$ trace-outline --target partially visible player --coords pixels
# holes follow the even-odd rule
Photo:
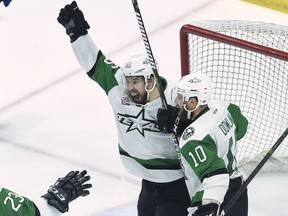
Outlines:
[[[0,4],[2,1],[6,8],[7,7],[8,7],[12,0],[0,0]]]
[[[3,216],[59,216],[63,213],[68,212],[69,208],[69,203],[74,200],[80,196],[85,196],[89,194],[89,192],[87,189],[92,187],[92,185],[87,183],[90,177],[85,170],[81,172],[77,171],[72,171],[64,177],[58,179],[54,185],[50,186],[46,194],[45,194],[38,200],[33,201],[23,196],[21,196],[8,189],[4,188],[0,186],[0,215]]]
[[[226,204],[235,194],[241,186],[243,182],[242,173],[238,170],[236,158],[237,142],[246,134],[248,122],[237,105],[225,101],[213,100],[209,100],[212,93],[212,84],[209,78],[203,74],[199,73],[192,73],[181,78],[176,84],[172,92],[172,97],[176,104],[180,109],[176,123],[177,130],[176,132],[179,137],[179,155],[181,159],[184,172],[187,178],[186,182],[192,201],[192,205],[188,210],[190,216],[218,216],[221,211]],[[248,198],[246,189],[225,216],[248,216]],[[176,119],[170,118],[171,111],[162,109],[158,113],[158,124],[160,129],[172,128],[170,123],[166,121],[170,119],[174,123]]]

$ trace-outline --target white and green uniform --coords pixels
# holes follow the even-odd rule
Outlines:
[[[72,45],[73,50],[80,64],[87,73],[91,79],[98,83],[106,93],[113,110],[118,132],[119,152],[124,166],[128,172],[134,175],[147,180],[160,183],[173,181],[182,178],[183,176],[175,150],[173,143],[171,134],[165,134],[160,132],[156,123],[156,117],[158,109],[162,107],[162,103],[160,98],[141,106],[133,104],[129,97],[125,92],[121,80],[123,77],[121,68],[105,57],[102,53],[95,45],[89,35],[85,35],[78,38]],[[165,88],[164,95],[168,93],[169,86],[167,85],[167,81],[162,79]],[[167,94],[166,98],[170,98]]]
[[[23,196],[21,196],[14,192],[6,188],[4,188],[0,186],[0,216],[54,216],[58,216],[62,215],[57,209],[49,205],[45,199],[39,197],[35,202]]]
[[[179,141],[179,145],[181,153],[181,159],[185,172],[185,176],[189,179],[185,181],[193,203],[200,204],[203,199],[214,200],[218,201],[220,205],[223,201],[223,200],[229,184],[229,178],[233,179],[241,176],[241,172],[238,171],[235,157],[237,140],[241,139],[245,134],[247,129],[248,121],[242,114],[238,106],[224,101],[211,101],[206,109],[202,111],[190,125],[183,132]]]
[[[32,201],[25,197],[19,195],[7,189],[0,186],[0,215],[3,216],[38,216],[40,215],[38,210],[33,201]]]

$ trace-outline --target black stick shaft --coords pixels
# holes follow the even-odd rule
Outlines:
[[[156,78],[157,86],[160,96],[162,103],[164,108],[167,109],[167,103],[163,88],[158,71],[157,67],[152,51],[148,37],[144,24],[142,17],[137,0],[132,0],[132,2],[136,16],[141,33],[142,37],[146,50],[148,56],[149,62],[152,68],[155,78]]]
[[[247,187],[248,185],[253,179],[260,170],[272,155],[275,151],[280,145],[288,134],[288,128],[286,128],[286,129],[276,142],[267,153],[264,157],[259,163],[246,180],[243,184],[235,194],[232,198],[226,205],[222,211],[220,215],[221,216],[225,216],[225,215],[231,208],[244,191]]]

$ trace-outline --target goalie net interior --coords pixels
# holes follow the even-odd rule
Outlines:
[[[182,76],[189,73],[198,72],[205,73],[210,77],[214,84],[214,91],[211,98],[229,101],[239,105],[242,111],[249,121],[248,131],[245,137],[238,142],[238,152],[237,154],[238,164],[246,173],[252,170],[256,162],[259,162],[288,126],[288,114],[287,110],[288,86],[288,27],[267,23],[234,20],[230,21],[202,21],[189,24],[183,26],[180,31],[181,63]],[[286,138],[264,166],[262,170],[284,171],[288,171],[288,142]]]

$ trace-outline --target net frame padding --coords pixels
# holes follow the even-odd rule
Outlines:
[[[214,89],[211,99],[218,99],[228,101],[237,104],[249,121],[249,125],[247,133],[237,144],[238,151],[237,158],[239,166],[249,171],[255,162],[259,162],[288,126],[288,54],[288,27],[271,23],[255,22],[239,20],[221,20],[215,21],[205,20],[184,25],[180,31],[181,76],[196,72],[204,73],[210,77],[213,83]],[[288,171],[288,140],[286,139],[277,149],[263,168],[263,170],[274,171]]]

